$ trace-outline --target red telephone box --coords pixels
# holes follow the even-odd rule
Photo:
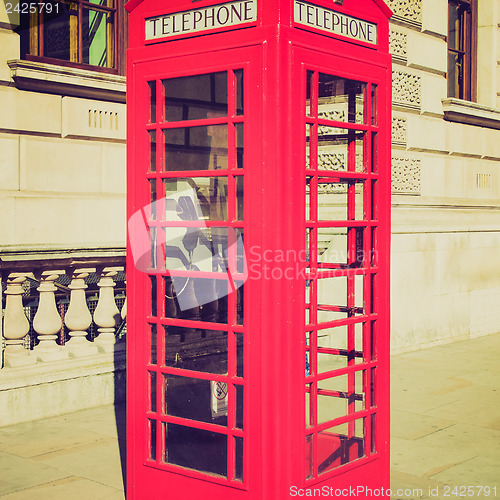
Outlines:
[[[302,496],[389,497],[389,305],[391,64],[388,52],[388,19],[391,13],[382,0],[153,0],[129,1],[128,100],[128,301],[128,499],[171,499],[278,500]]]

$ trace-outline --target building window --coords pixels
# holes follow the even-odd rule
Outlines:
[[[476,79],[477,31],[477,0],[449,0],[448,5],[448,96],[471,101],[475,101],[476,97]]]
[[[91,66],[87,69],[124,73],[120,70],[124,65],[123,57],[124,33],[120,26],[125,20],[123,5],[124,0],[89,0],[53,1],[32,5],[39,6],[29,12],[22,13],[21,51],[25,59],[49,62],[66,65]]]

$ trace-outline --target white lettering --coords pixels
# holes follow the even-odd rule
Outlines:
[[[175,13],[153,18],[146,19],[145,24],[145,35],[146,40],[150,40],[184,34],[197,34],[201,32],[224,27],[236,26],[257,20],[257,0],[238,0],[231,2],[225,3],[209,7]]]
[[[295,0],[294,5],[294,22],[302,26],[311,27],[329,33],[372,44],[377,44],[377,26],[376,24],[341,13],[335,12],[329,9],[304,2],[303,1]]]

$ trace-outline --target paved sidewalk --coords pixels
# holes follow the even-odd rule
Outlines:
[[[460,498],[453,494],[453,487],[474,486],[468,493],[475,493],[470,498],[492,498],[496,487],[496,496],[500,498],[500,334],[451,344],[392,357],[392,481],[393,499]],[[0,498],[4,500],[124,500],[125,410],[121,405],[102,407],[38,421],[0,428]],[[490,486],[490,497],[478,489],[482,486]],[[451,487],[447,497],[445,486]]]

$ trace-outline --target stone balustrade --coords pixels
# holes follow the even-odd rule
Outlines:
[[[2,329],[3,361],[0,366],[3,370],[59,361],[65,359],[89,357],[101,353],[110,353],[123,344],[126,327],[125,267],[123,256],[101,262],[95,259],[73,259],[46,261],[41,265],[32,264],[32,269],[27,268],[29,264],[12,266],[8,269],[2,268]]]

